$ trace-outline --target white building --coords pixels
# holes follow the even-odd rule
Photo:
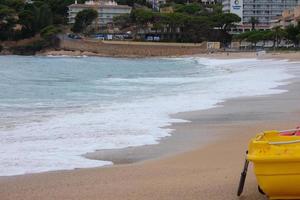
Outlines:
[[[284,10],[292,8],[300,4],[300,0],[222,0],[223,12],[228,13],[234,13],[241,17],[242,21],[241,22],[235,31],[240,32],[244,31],[251,30],[252,24],[250,23],[251,17],[254,17],[258,22],[256,26],[255,25],[256,29],[269,29],[271,23],[273,19],[280,15]]]
[[[86,1],[85,4],[79,4],[78,5],[77,0],[75,0],[75,3],[69,6],[68,14],[69,24],[74,24],[75,22],[75,18],[78,13],[79,12],[85,9],[95,9],[98,13],[98,18],[96,23],[100,25],[100,26],[104,26],[108,23],[112,22],[113,21],[113,17],[118,16],[124,14],[129,14],[131,11],[131,7],[130,7],[126,5],[118,5],[116,2],[112,1],[97,1],[89,0],[91,1]]]

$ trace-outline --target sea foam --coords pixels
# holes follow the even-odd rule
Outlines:
[[[224,60],[192,57],[188,58],[172,58],[156,60],[146,59],[132,61],[128,59],[121,60],[97,58],[86,58],[69,60],[70,58],[58,58],[66,61],[59,66],[64,69],[68,64],[78,62],[86,64],[82,68],[91,65],[98,66],[93,74],[98,73],[97,79],[90,76],[85,79],[81,79],[84,74],[74,74],[73,70],[83,70],[79,68],[71,68],[62,72],[44,67],[40,73],[45,73],[48,69],[53,76],[43,78],[43,82],[35,83],[29,87],[37,93],[35,98],[33,94],[23,93],[16,97],[12,96],[13,103],[4,100],[0,102],[0,109],[1,113],[0,122],[0,176],[5,176],[65,169],[84,168],[111,165],[113,162],[86,159],[81,155],[100,149],[116,149],[153,144],[157,144],[162,137],[170,136],[172,130],[163,128],[175,122],[185,122],[185,120],[171,118],[170,115],[175,113],[213,108],[228,99],[240,97],[275,94],[286,92],[276,87],[286,84],[294,76],[288,73],[288,69],[291,64],[286,61],[247,59],[228,59]],[[75,82],[58,82],[60,74],[64,73],[63,79],[77,77]],[[97,65],[101,62],[112,65],[108,74],[104,76],[106,68]],[[116,67],[113,63],[121,61],[125,66],[128,61],[128,70]],[[33,56],[27,66],[38,64]],[[131,69],[131,65],[140,65],[143,70]],[[38,58],[42,61],[52,63],[48,60],[56,58]],[[40,92],[36,84],[45,84]],[[2,74],[9,76],[7,71],[1,70]],[[24,84],[28,77],[19,80]],[[122,75],[110,75],[121,71]],[[95,70],[90,67],[84,70]],[[22,88],[16,92],[25,91]],[[164,67],[158,66],[160,62]],[[6,63],[0,59],[0,63]],[[62,95],[58,91],[62,89]],[[43,90],[47,90],[46,95]]]

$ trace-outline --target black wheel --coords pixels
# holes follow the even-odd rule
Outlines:
[[[264,191],[263,191],[259,185],[258,186],[258,190],[261,194],[265,195]]]

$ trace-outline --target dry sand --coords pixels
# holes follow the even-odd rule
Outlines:
[[[0,177],[0,200],[6,200],[12,199],[17,200],[21,199],[28,200],[41,200],[52,199],[61,200],[74,199],[87,200],[92,199],[127,200],[156,199],[160,200],[211,199],[237,199],[236,192],[238,182],[248,141],[255,133],[267,129],[285,129],[295,127],[299,124],[300,112],[300,106],[299,102],[300,94],[299,79],[294,79],[292,84],[281,88],[290,90],[288,92],[278,95],[234,99],[226,102],[220,107],[208,110],[177,114],[177,116],[191,121],[191,123],[174,124],[175,131],[172,137],[174,141],[173,146],[183,145],[175,156],[167,153],[164,157],[128,164],[116,165],[111,167],[52,172],[29,175],[6,177]],[[243,195],[240,199],[255,200],[266,198],[258,193],[256,181],[250,166]],[[187,151],[189,143],[180,142],[190,134],[196,138],[192,146],[192,150]],[[208,143],[201,142],[201,138],[209,138],[210,134],[214,140]],[[147,149],[135,150],[140,154],[147,153]],[[157,149],[158,153],[165,148],[161,143],[161,149]],[[119,163],[129,162],[127,160]]]

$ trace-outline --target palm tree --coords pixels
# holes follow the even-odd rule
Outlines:
[[[250,22],[252,26],[252,30],[255,30],[255,24],[256,26],[259,22],[257,18],[256,20],[256,18],[252,16],[249,21],[249,24]]]
[[[275,47],[275,43],[276,41],[276,46],[277,48],[283,38],[286,37],[286,31],[279,26],[275,26],[277,27],[272,28],[272,31],[274,35],[274,42],[275,40],[274,45]]]

